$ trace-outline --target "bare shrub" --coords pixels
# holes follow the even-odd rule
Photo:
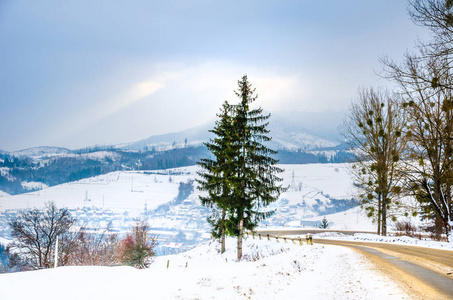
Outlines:
[[[118,235],[109,233],[107,229],[103,231],[93,232],[87,232],[83,226],[79,231],[75,233],[73,240],[65,244],[70,245],[68,251],[62,251],[66,265],[72,265],[77,266],[86,265],[109,266],[118,265],[120,261],[118,252],[119,246],[119,242]]]
[[[420,234],[417,235],[416,233],[417,229],[415,225],[414,226],[411,222],[405,221],[397,221],[394,226],[395,226],[396,235],[399,236],[418,237],[420,237]]]

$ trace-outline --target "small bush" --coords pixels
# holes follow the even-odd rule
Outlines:
[[[417,235],[416,233],[417,229],[415,225],[414,226],[411,222],[405,221],[398,221],[396,222],[395,223],[395,227],[396,235],[399,236],[418,237],[420,238],[420,234]]]
[[[150,265],[151,259],[154,255],[154,249],[157,244],[157,238],[154,236],[148,236],[149,226],[145,222],[141,222],[136,224],[128,234],[121,241],[119,250],[121,263],[135,267],[141,269],[146,268]]]

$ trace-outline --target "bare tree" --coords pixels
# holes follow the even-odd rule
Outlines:
[[[424,45],[428,45],[438,49],[441,48],[447,49],[446,45],[453,43],[453,0],[409,0],[409,14],[414,23],[427,28],[434,34],[434,40]]]
[[[435,215],[439,235],[443,227],[449,236],[449,241],[453,239],[452,232],[453,220],[451,187],[453,178],[453,110],[452,93],[453,79],[450,73],[450,64],[446,58],[425,57],[422,59],[406,55],[405,64],[399,65],[389,60],[385,61],[388,74],[399,86],[404,99],[403,108],[408,117],[408,122],[405,135],[410,139],[410,159],[407,165],[407,173],[412,191],[420,202],[424,205],[425,213]]]
[[[387,220],[389,216],[389,209],[398,204],[397,200],[401,197],[403,175],[401,171],[401,159],[406,147],[406,141],[402,133],[405,122],[404,115],[399,112],[398,102],[395,95],[391,95],[386,91],[370,89],[363,89],[359,94],[357,101],[353,103],[349,115],[341,128],[341,132],[355,152],[357,160],[352,169],[356,184],[360,189],[359,197],[362,205],[367,211],[369,217],[373,217],[377,222],[377,234],[387,235]]]
[[[75,223],[75,219],[71,217],[70,213],[66,208],[58,209],[54,202],[47,202],[45,211],[41,211],[36,209],[27,211],[23,211],[9,222],[12,230],[12,235],[15,239],[11,246],[19,250],[28,258],[32,267],[37,268],[50,268],[52,265],[57,237],[63,237]]]

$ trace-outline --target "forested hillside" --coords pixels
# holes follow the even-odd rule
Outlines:
[[[45,186],[52,186],[71,181],[75,181],[118,170],[156,170],[195,165],[197,161],[210,155],[205,146],[194,146],[176,147],[169,150],[159,151],[154,148],[145,151],[129,151],[116,149],[112,147],[98,147],[52,154],[40,153],[40,156],[35,156],[36,152],[31,151],[27,153],[23,152],[19,155],[12,153],[0,153],[0,190],[13,195],[38,190]],[[300,149],[298,151],[280,150],[275,157],[283,164],[328,163],[348,162],[351,158],[351,154],[343,150],[329,148],[310,151],[304,151]]]

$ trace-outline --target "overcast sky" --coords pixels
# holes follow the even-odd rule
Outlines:
[[[416,39],[426,34],[424,29],[416,26],[408,18],[406,0],[366,1],[362,0],[248,1],[187,1],[67,1],[24,1],[2,0],[0,4],[0,149],[11,151],[37,146],[59,146],[74,149],[97,144],[104,145],[137,141],[152,135],[178,131],[203,124],[214,119],[223,101],[237,102],[233,92],[240,77],[246,73],[259,94],[258,105],[271,112],[346,112],[359,87],[388,85],[374,73],[380,70],[379,56],[386,55],[399,60],[407,49],[412,49]]]

